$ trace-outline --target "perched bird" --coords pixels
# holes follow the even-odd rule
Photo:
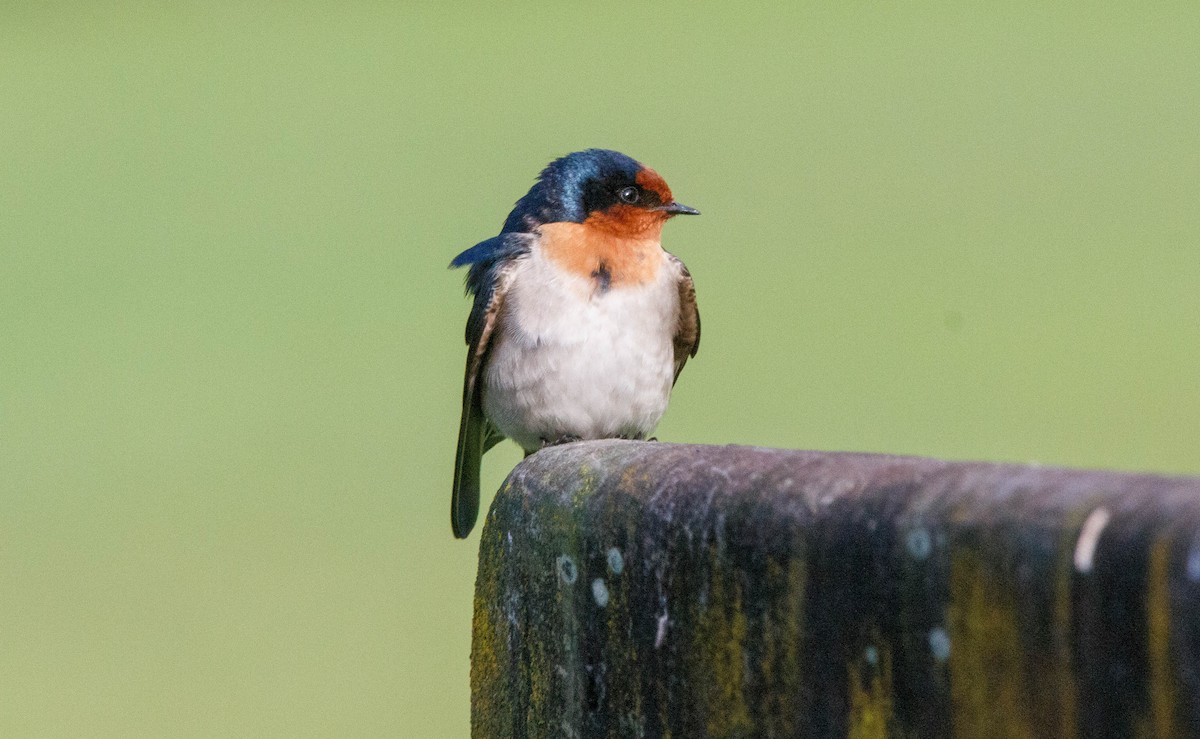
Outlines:
[[[528,193],[516,203],[499,234],[455,256],[450,267],[471,266],[465,284],[475,300],[466,327],[467,356],[451,511],[453,535],[463,539],[472,530],[479,510],[481,455],[505,437],[513,439],[528,455],[544,446],[584,439],[614,438],[645,439],[664,414],[672,388],[688,358],[696,354],[701,330],[693,281],[683,262],[660,247],[662,226],[674,215],[696,215],[699,211],[676,202],[661,175],[616,150],[589,149],[559,158],[548,165]]]

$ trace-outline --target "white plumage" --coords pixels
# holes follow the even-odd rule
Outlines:
[[[653,257],[659,260],[654,278],[642,284],[614,284],[606,289],[594,279],[567,272],[540,250],[535,241],[529,253],[515,260],[484,373],[483,406],[487,416],[498,430],[528,451],[571,437],[586,439],[619,437],[642,438],[652,432],[666,410],[675,374],[674,337],[679,327],[681,264],[659,248]]]

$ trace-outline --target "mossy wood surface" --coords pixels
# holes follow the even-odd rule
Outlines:
[[[494,501],[482,534],[472,649],[472,724],[475,737],[1180,737],[1200,735],[1200,480],[870,455],[610,441],[572,444],[543,450],[517,466]]]

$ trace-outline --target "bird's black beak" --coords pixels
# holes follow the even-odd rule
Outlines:
[[[701,211],[674,201],[657,208],[661,211],[673,215],[699,215]]]

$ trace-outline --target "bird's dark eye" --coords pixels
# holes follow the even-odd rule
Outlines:
[[[621,201],[629,204],[633,204],[638,202],[640,194],[637,187],[624,187],[617,193]]]

